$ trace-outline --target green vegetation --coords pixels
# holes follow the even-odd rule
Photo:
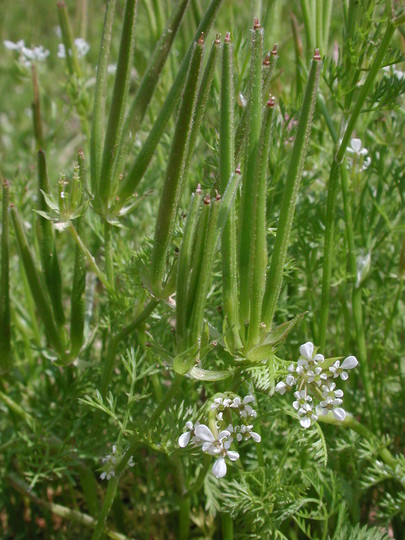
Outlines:
[[[404,448],[405,372],[405,244],[404,111],[405,11],[400,2],[362,0],[322,1],[138,0],[13,2],[0,19],[0,96],[0,413],[0,537],[6,539],[44,538],[263,539],[401,539],[405,525],[405,467]]]

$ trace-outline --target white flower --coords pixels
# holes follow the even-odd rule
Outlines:
[[[232,441],[231,432],[228,430],[223,430],[219,432],[217,438],[214,435],[207,425],[199,424],[195,430],[196,435],[203,443],[202,448],[203,452],[210,454],[208,455],[218,456],[218,457],[213,466],[212,471],[214,475],[218,478],[225,476],[227,469],[225,459],[227,456],[231,461],[235,461],[240,458],[238,453],[229,449]]]
[[[347,147],[347,151],[352,154],[358,158],[361,158],[360,163],[360,170],[362,171],[366,169],[370,165],[371,161],[370,157],[368,155],[368,150],[362,147],[362,141],[357,138],[352,138],[350,144],[352,145]]]
[[[113,466],[116,465],[118,459],[116,455],[115,456],[117,448],[116,445],[113,445],[111,454],[109,454],[102,458],[102,463],[106,465],[109,470],[105,471],[103,471],[100,475],[100,479],[104,480],[105,479],[109,480],[116,475]]]
[[[298,413],[300,417],[300,423],[302,427],[307,428],[311,426],[312,422],[312,421],[316,421],[318,419],[318,415],[314,412],[312,405],[307,402],[302,405],[298,411]]]
[[[298,366],[306,366],[305,359],[311,367],[323,362],[325,357],[321,354],[314,354],[314,346],[312,342],[307,342],[300,346],[300,353],[302,357],[298,362]]]
[[[257,433],[253,431],[253,425],[244,425],[242,426],[241,426],[240,430],[243,435],[245,440],[247,440],[251,437],[256,443],[260,443],[261,441],[261,436]]]
[[[296,399],[297,400],[293,402],[293,408],[298,411],[305,403],[311,403],[312,401],[312,397],[308,395],[307,395],[305,390],[301,390],[294,393],[294,395]]]
[[[249,404],[254,401],[254,397],[252,395],[248,395],[243,398],[243,400],[238,396],[235,397],[230,405],[230,407],[234,408],[239,410],[239,415],[243,418],[247,418],[248,416],[256,418],[257,414]]]
[[[90,49],[90,45],[82,38],[75,38],[74,41],[74,45],[77,57],[80,58],[84,57],[88,53]],[[60,43],[58,46],[58,51],[57,56],[60,58],[66,58],[66,49],[64,44]],[[69,56],[73,55],[72,54],[71,50],[69,50]]]
[[[74,41],[74,46],[75,44],[76,51],[78,58],[82,58],[83,57],[88,53],[90,49],[90,45],[82,38],[76,38]]]
[[[217,439],[213,434],[209,428],[209,427],[203,424],[199,424],[195,429],[195,433],[199,440],[203,441],[202,448],[203,452],[205,452],[211,455],[218,455],[224,449],[224,445],[223,441],[227,439],[231,435],[228,430],[224,430],[219,433]]]
[[[337,384],[331,381],[327,383],[329,384],[322,385],[322,395],[324,399],[329,399],[342,398],[344,394],[342,390],[341,389],[335,390]]]
[[[64,44],[58,44],[58,52],[57,54],[58,58],[66,58],[66,53]]]
[[[355,368],[358,364],[357,359],[353,356],[349,356],[345,358],[341,366],[338,359],[330,368],[329,366],[329,371],[333,374],[334,378],[340,376],[342,380],[348,380],[348,374],[345,370],[351,369]]]
[[[41,45],[37,46],[32,49],[25,46],[24,40],[21,40],[15,43],[8,40],[4,40],[3,43],[5,47],[9,50],[14,50],[19,52],[19,61],[22,65],[26,67],[30,67],[33,61],[42,62],[49,56],[50,52]]]

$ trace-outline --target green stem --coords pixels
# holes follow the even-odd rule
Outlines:
[[[311,15],[309,7],[308,0],[300,0],[302,15],[303,19],[306,38],[306,53],[307,51],[306,57],[308,58],[312,53],[315,47],[313,40],[312,28],[311,23]]]
[[[126,102],[128,94],[130,79],[130,72],[132,65],[135,42],[135,28],[137,4],[137,0],[126,0],[118,59],[114,86],[107,128],[105,136],[98,193],[100,200],[95,203],[103,208],[104,213],[108,212],[108,208],[110,204],[110,197],[114,196],[117,186],[113,186],[113,170],[116,156],[123,129],[124,117]]]
[[[186,157],[196,98],[197,87],[201,68],[204,47],[202,41],[195,43],[192,55],[187,79],[170,152],[159,208],[156,224],[152,255],[150,277],[151,290],[159,297],[166,268],[166,262],[167,250],[173,233],[178,206],[183,184]]]
[[[112,232],[112,228],[111,224],[106,221],[104,223],[104,239],[105,261],[105,271],[108,282],[112,291],[115,289],[114,271],[113,262],[113,253]]]
[[[108,62],[112,34],[112,30],[116,0],[108,0],[106,9],[101,43],[97,67],[96,85],[95,85],[92,127],[90,139],[91,175],[91,186],[93,194],[97,195],[100,177],[104,132],[104,110],[105,106]]]
[[[235,168],[234,163],[234,92],[233,69],[233,49],[230,34],[227,34],[223,45],[222,66],[219,151],[220,190],[224,191]],[[226,324],[231,330],[231,350],[239,350],[242,346],[239,331],[239,300],[237,269],[236,207],[234,203],[231,208],[228,221],[224,229],[221,241],[222,251],[222,292],[224,317]]]
[[[3,182],[2,218],[1,237],[1,255],[0,278],[0,370],[0,374],[4,374],[8,372],[11,366],[11,333],[10,310],[10,295],[9,272],[9,184],[5,179]]]
[[[60,265],[58,256],[51,222],[39,214],[36,229],[37,236],[39,243],[41,264],[47,290],[49,294],[56,322],[60,328],[65,322],[65,318],[62,299],[62,279]],[[41,148],[38,153],[38,209],[43,212],[47,212],[48,208],[43,193],[50,194],[50,189],[47,172],[45,153]]]
[[[233,540],[234,536],[234,532],[233,521],[230,515],[230,514],[221,513],[222,535],[222,539],[225,540]]]
[[[193,308],[189,325],[190,330],[188,346],[200,345],[204,313],[204,309],[206,304],[209,286],[211,282],[213,260],[217,237],[216,232],[218,215],[220,207],[220,201],[214,200],[210,206],[210,212],[205,242],[203,248],[203,254],[199,276],[198,285],[195,298],[193,304]]]
[[[374,405],[373,394],[368,365],[367,347],[364,328],[362,302],[362,294],[361,285],[357,286],[356,284],[357,266],[353,230],[353,223],[348,184],[347,171],[344,165],[341,169],[341,178],[343,199],[348,252],[348,258],[350,279],[353,288],[352,295],[352,306],[354,323],[356,334],[356,340],[361,374],[371,421],[374,429],[377,427],[377,417]]]
[[[260,151],[261,116],[262,112],[262,68],[263,30],[257,23],[254,28],[252,40],[252,50],[250,80],[251,86],[249,100],[249,115],[247,141],[241,199],[239,266],[240,308],[240,320],[242,335],[242,341],[245,341],[245,329],[249,321],[249,315],[251,307],[251,291],[253,283],[253,262],[251,258],[251,247],[255,240],[254,219],[256,197],[257,157]]]
[[[200,189],[194,194],[193,192],[184,230],[184,233],[179,255],[178,262],[176,290],[176,335],[177,349],[180,351],[185,350],[186,344],[188,318],[187,313],[189,286],[189,280],[191,268],[193,244],[193,239],[195,234],[195,230],[198,222],[198,211],[200,210],[201,196]]]
[[[73,39],[72,29],[69,21],[67,9],[65,1],[58,1],[57,6],[58,10],[59,22],[61,30],[62,41],[65,48],[65,58],[69,73],[72,76],[76,75],[79,79],[81,77],[81,73],[74,44]]]
[[[70,353],[73,357],[77,355],[83,343],[84,337],[85,311],[86,270],[85,259],[84,254],[80,248],[76,243],[75,247],[74,270],[71,297],[70,331],[71,349]],[[79,168],[79,174],[81,189],[85,188],[86,184],[85,179],[85,170],[83,153],[79,152],[78,158]],[[82,238],[85,231],[85,220],[84,216],[80,216],[77,221],[77,231],[80,238]]]
[[[147,68],[127,114],[121,138],[115,170],[115,176],[120,175],[123,171],[125,162],[131,142],[135,140],[135,137],[142,124],[146,111],[154,93],[162,70],[166,61],[184,14],[190,0],[179,0],[159,40],[156,45],[148,64]],[[149,6],[148,2],[145,6]]]
[[[72,222],[70,222],[69,229],[75,241],[79,247],[82,251],[90,266],[98,278],[101,282],[111,294],[114,294],[114,290],[111,288],[110,283],[105,275],[99,268],[96,263],[94,258],[82,240],[74,226]]]
[[[41,114],[41,109],[39,89],[37,73],[35,64],[33,62],[31,66],[32,75],[33,97],[32,109],[33,117],[33,121],[34,135],[37,148],[38,149],[44,146],[43,132],[43,128]]]
[[[21,258],[34,302],[45,328],[46,335],[52,346],[59,355],[62,361],[66,360],[66,353],[62,335],[60,333],[55,323],[54,316],[50,302],[45,290],[42,284],[39,273],[35,265],[34,259],[29,246],[23,227],[21,220],[14,205],[11,205],[11,212],[14,228]]]
[[[267,176],[272,124],[274,105],[274,98],[270,97],[266,105],[266,109],[263,121],[260,139],[260,150],[257,159],[257,166],[256,179],[254,188],[255,194],[255,215],[254,232],[251,244],[250,255],[252,262],[252,286],[250,316],[248,333],[247,348],[248,349],[258,344],[260,335],[263,297],[265,288],[267,261],[266,220]]]
[[[315,105],[321,64],[318,52],[313,59],[303,103],[298,127],[288,171],[281,204],[281,208],[276,239],[266,284],[266,289],[263,301],[263,311],[262,320],[268,329],[272,322],[283,279],[283,270],[286,257],[299,186],[302,174],[307,147],[309,140],[312,118]]]
[[[157,145],[164,131],[184,87],[184,83],[190,63],[195,40],[199,39],[202,32],[208,32],[214,20],[218,10],[223,0],[212,0],[206,11],[204,16],[201,21],[195,34],[194,41],[188,50],[184,59],[177,73],[176,78],[164,103],[149,135],[128,174],[120,185],[118,195],[120,197],[116,207],[121,208],[133,193],[141,180],[154,154]]]

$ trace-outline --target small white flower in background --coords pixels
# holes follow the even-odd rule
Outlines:
[[[88,53],[90,49],[90,45],[82,38],[77,38],[75,39],[74,40],[74,45],[77,57],[82,58]],[[58,51],[57,56],[60,58],[66,58],[66,49],[64,44],[60,43],[58,46]],[[70,56],[72,55],[71,51],[69,51]]]
[[[339,377],[344,381],[348,379],[347,370],[355,368],[359,363],[354,356],[347,356],[342,363],[338,360],[331,365],[332,360],[326,361],[323,355],[316,352],[314,345],[310,341],[300,346],[300,356],[297,362],[289,365],[287,369],[288,374],[285,381],[281,381],[276,384],[274,391],[283,395],[295,385],[296,389],[294,393],[295,401],[291,404],[297,412],[301,426],[307,428],[322,415],[327,415],[330,411],[338,421],[343,421],[346,416],[346,412],[341,406],[343,402],[343,391],[336,388],[336,383],[332,380]]]
[[[395,63],[394,65],[386,66],[383,68],[382,69],[395,77],[401,80],[405,78],[405,72],[397,69],[396,68]]]
[[[101,460],[107,470],[104,470],[100,475],[100,479],[105,480],[109,480],[115,476],[115,467],[121,457],[117,453],[117,446],[114,444],[112,447],[111,454],[108,454],[104,457]],[[135,463],[132,455],[127,464],[130,467],[134,467]]]
[[[90,49],[90,45],[82,38],[77,38],[74,40],[74,44],[76,48],[77,56],[80,58],[84,57],[88,53]]]
[[[20,40],[15,43],[8,40],[4,40],[3,43],[5,47],[9,50],[13,50],[19,52],[19,62],[25,67],[30,67],[33,62],[42,62],[50,55],[50,51],[46,49],[41,45],[35,47],[31,49],[25,46],[24,40]]]
[[[352,154],[354,158],[351,162],[352,166],[355,162],[359,164],[360,171],[363,171],[368,168],[371,162],[371,158],[368,155],[368,150],[362,146],[362,141],[357,138],[352,138],[350,144],[352,145],[347,147],[347,151]]]
[[[240,427],[240,431],[243,436],[244,440],[249,440],[247,439],[252,438],[256,443],[260,443],[261,441],[261,436],[257,433],[253,431],[253,425],[243,425]]]

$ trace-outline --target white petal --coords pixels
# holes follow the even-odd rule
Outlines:
[[[18,41],[20,42],[15,43],[11,41],[7,40],[4,40],[3,43],[6,48],[10,50],[18,50],[24,46],[24,42]]]
[[[343,371],[340,375],[341,379],[345,381],[346,380],[349,378],[348,373],[345,371]]]
[[[254,441],[258,443],[262,442],[261,441],[261,437],[258,433],[254,432],[251,432],[251,436]]]
[[[305,428],[309,428],[311,424],[311,419],[309,417],[305,417],[305,418],[300,419],[300,422],[301,426]]]
[[[217,459],[212,468],[212,471],[214,475],[218,478],[220,478],[224,477],[227,471],[225,460],[223,457],[219,457],[221,458]]]
[[[211,442],[215,442],[215,438],[211,431],[206,425],[202,424],[201,424],[197,426],[196,425],[195,432],[196,436],[203,441]]]
[[[218,440],[220,441],[229,437],[230,435],[230,431],[226,430],[222,430],[218,435]]]
[[[340,389],[339,389],[334,392],[336,397],[341,398],[342,398],[344,394],[342,390]]]
[[[279,392],[281,396],[282,395],[285,394],[286,390],[286,384],[282,381],[278,383],[275,388],[275,391]]]
[[[286,382],[288,386],[292,386],[296,383],[296,379],[291,375],[288,375],[286,378]]]
[[[316,354],[314,358],[315,361],[319,363],[322,363],[324,360],[324,356],[321,354]]]
[[[342,421],[344,420],[346,416],[346,412],[341,408],[334,408],[332,412],[337,420]]]
[[[251,406],[249,405],[245,405],[245,410],[248,415],[252,415],[251,414],[253,410]]]
[[[243,404],[246,404],[254,401],[255,400],[254,396],[250,395],[246,395],[248,396],[245,396],[243,400]]]
[[[352,356],[347,356],[349,357],[345,358],[341,366],[342,369],[351,369],[355,368],[358,364],[356,357]]]
[[[238,452],[230,450],[230,451],[227,452],[227,456],[231,461],[235,461],[239,459],[239,457],[240,457]]]
[[[306,342],[306,343],[300,346],[300,354],[305,358],[311,361],[313,353],[314,349],[314,346],[312,342]]]
[[[107,474],[106,472],[102,472],[100,475],[100,479],[104,480],[106,478]]]
[[[193,423],[191,421],[187,421],[186,424],[186,428],[190,430],[194,429],[193,428]]]
[[[187,446],[190,440],[191,434],[191,432],[185,432],[187,433],[183,433],[179,438],[178,443],[181,448],[183,448]]]
[[[362,143],[360,139],[358,138],[352,138],[351,141],[351,148],[355,151],[353,152],[359,153],[362,147]]]

